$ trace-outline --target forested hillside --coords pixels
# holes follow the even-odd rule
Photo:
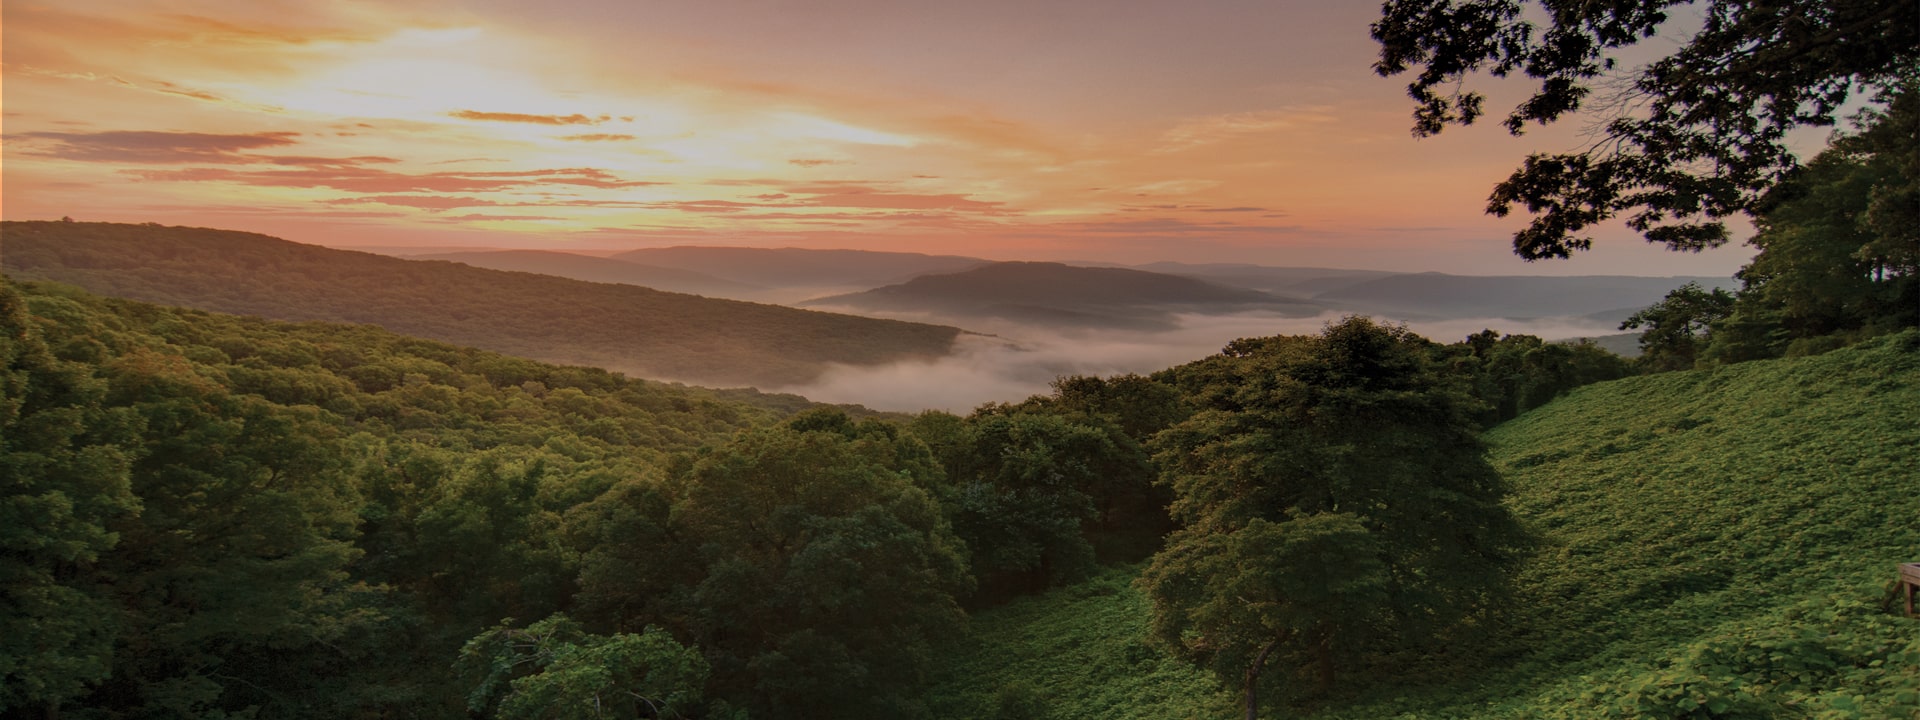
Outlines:
[[[867,365],[944,356],[960,331],[954,328],[857,317],[669,293],[628,285],[592,283],[550,276],[489,270],[447,262],[413,261],[294,243],[251,233],[152,225],[8,221],[0,225],[0,268],[20,279],[48,279],[78,285],[101,294],[223,312],[260,315],[274,319],[372,323],[396,332],[548,361],[602,367],[645,376],[720,386],[804,384],[833,363]]]
[[[1357,660],[1341,685],[1322,692],[1305,668],[1282,672],[1274,686],[1294,708],[1275,716],[1331,718],[1903,718],[1920,716],[1920,621],[1900,618],[1891,589],[1896,563],[1920,561],[1920,499],[1913,470],[1920,465],[1920,333],[1910,331],[1825,355],[1630,378],[1585,387],[1488,432],[1492,460],[1509,482],[1508,504],[1536,544],[1518,569],[1507,606],[1454,646],[1435,654],[1382,653]],[[1152,606],[1119,576],[987,612],[975,619],[976,643],[946,661],[934,702],[958,718],[1021,708],[1026,717],[1220,717],[1230,710],[1237,692],[1162,659],[1141,642]]]
[[[536,273],[593,282],[636,285],[664,291],[725,298],[745,299],[763,288],[724,280],[688,270],[649,266],[622,260],[552,251],[528,250],[495,250],[433,253],[406,256],[418,260],[445,260],[488,269]]]
[[[1466,410],[1531,407],[1583,380],[1624,371],[1590,349],[1488,334],[1445,347],[1356,319],[1341,326],[1348,340],[1271,337],[1163,379],[1063,377],[1052,394],[959,416],[936,412],[892,422],[814,407],[793,398],[668,386],[399,336],[370,326],[277,322],[103,298],[66,285],[0,285],[4,404],[0,404],[0,574],[9,589],[0,637],[0,710],[82,718],[247,713],[275,717],[547,717],[566,708],[612,707],[625,717],[928,717],[931,663],[964,639],[966,612],[1081,580],[1159,551],[1183,494],[1159,482],[1150,455],[1164,429],[1192,435],[1220,417],[1197,409],[1244,384],[1234,374],[1277,362],[1304,369],[1391,356],[1390,383],[1412,383],[1450,410],[1452,431],[1467,427]],[[1463,403],[1466,390],[1499,401]]]
[[[399,336],[370,326],[282,323],[104,298],[67,286],[0,284],[0,577],[7,590],[0,629],[0,712],[64,717],[263,716],[547,717],[554,708],[587,706],[701,717],[896,717],[922,715],[921,688],[934,649],[959,637],[966,605],[1084,577],[1101,558],[1137,556],[1165,526],[1141,449],[1128,430],[1067,400],[962,417],[930,413],[907,426],[816,408],[778,424],[795,399],[668,386]]]

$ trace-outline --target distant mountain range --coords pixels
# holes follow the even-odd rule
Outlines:
[[[401,333],[554,362],[593,365],[645,376],[720,386],[786,386],[812,381],[831,364],[871,365],[948,355],[961,331],[956,328],[834,314],[658,291],[638,286],[596,283],[545,275],[484,269],[451,262],[409,260],[295,243],[258,234],[196,228],[128,224],[0,221],[0,269],[19,280],[58,280],[102,294],[159,303],[279,319],[371,323]]]
[[[1165,261],[1132,267],[1139,269],[1197,278],[1220,283],[1298,297],[1311,297],[1319,293],[1369,280],[1401,274],[1389,271],[1304,267],[1288,267],[1225,263],[1198,264]]]
[[[1145,330],[1173,329],[1173,313],[1223,314],[1259,310],[1304,316],[1316,315],[1324,308],[1298,299],[1186,277],[1124,268],[1086,267],[1046,262],[1005,262],[987,264],[954,273],[923,275],[904,282],[861,292],[818,298],[801,303],[810,307],[848,307],[870,312],[926,313],[945,318],[993,318],[1037,326]]]
[[[768,289],[760,286],[732,281],[685,269],[652,266],[613,258],[603,258],[564,252],[533,250],[499,250],[438,253],[409,256],[417,260],[445,260],[488,269],[537,273],[592,282],[638,285],[664,291],[744,300]]]
[[[1074,327],[1151,330],[1171,327],[1173,312],[1211,314],[1272,309],[1287,314],[1359,312],[1412,321],[1476,318],[1523,320],[1566,318],[1592,325],[1612,325],[1660,299],[1670,290],[1692,280],[1706,287],[1734,287],[1732,278],[1609,276],[1479,276],[1229,263],[1159,262],[1135,266],[1092,263],[999,263],[972,257],[847,250],[770,249],[685,246],[631,251],[606,258],[538,251],[461,252],[419,256],[455,260],[479,266],[550,274],[598,282],[619,282],[711,296],[774,302],[807,307],[838,307],[861,313],[920,314],[956,322],[991,319],[1054,329]],[[1221,289],[1258,291],[1261,295],[1222,294]],[[1169,282],[1171,276],[1209,286]],[[1102,271],[1080,274],[1067,268]]]
[[[847,292],[907,281],[920,275],[956,272],[992,262],[979,258],[911,253],[850,250],[779,249],[728,247],[678,246],[642,249],[613,255],[611,259],[693,272],[741,284],[766,288],[756,299],[791,301],[833,292]]]

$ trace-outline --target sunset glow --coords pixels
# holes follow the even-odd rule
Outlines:
[[[4,216],[182,224],[249,230],[335,247],[516,247],[595,251],[684,244],[861,248],[973,255],[1001,259],[1245,262],[1500,274],[1726,274],[1746,259],[1745,247],[1689,256],[1652,248],[1618,227],[1604,232],[1596,252],[1569,263],[1528,265],[1510,256],[1508,235],[1524,221],[1484,216],[1485,193],[1528,153],[1580,143],[1578,122],[1514,138],[1491,126],[1414,141],[1400,81],[1372,76],[1371,3],[967,3],[964,7],[854,0],[804,4],[569,2],[336,2],[19,0],[4,7]]]

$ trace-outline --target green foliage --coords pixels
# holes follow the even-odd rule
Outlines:
[[[74,283],[98,293],[146,301],[289,320],[370,323],[401,333],[560,363],[582,364],[707,384],[778,386],[810,382],[831,363],[869,365],[946,355],[959,331],[954,328],[798,310],[782,307],[661,292],[632,285],[593,283],[543,275],[487,270],[449,262],[408,260],[293,243],[250,233],[152,225],[7,221],[0,228],[7,238],[5,269],[17,277]],[[371,384],[403,381],[405,369],[375,367],[355,374]],[[499,385],[517,385],[509,376],[491,376]]]
[[[1113,720],[1206,720],[1228,716],[1234,711],[1234,694],[1224,691],[1214,676],[1147,643],[1152,602],[1132,584],[1138,568],[1112,568],[1080,584],[1014,600],[973,616],[967,637],[944,650],[927,700],[935,718],[990,718],[1003,711],[1013,718],[1019,710],[1029,710],[1044,718],[1107,718]]]
[[[7,710],[55,709],[80,715],[336,717],[389,713],[447,715],[459,712],[458,686],[445,671],[461,644],[507,615],[542,617],[570,604],[581,562],[562,536],[569,514],[629,478],[645,476],[677,453],[771,421],[773,414],[698,390],[628,380],[604,371],[552,366],[407,338],[364,326],[292,325],[102,299],[64,286],[2,286],[0,462],[4,464],[0,562],[8,588],[0,654]]]
[[[1099,531],[1132,507],[1126,503],[1140,495],[1152,478],[1144,450],[1106,419],[1052,411],[1039,405],[1026,407],[988,405],[964,420],[940,413],[926,413],[911,425],[913,433],[927,439],[944,468],[947,486],[946,509],[958,537],[966,543],[982,602],[992,602],[1086,576],[1096,561],[1095,541],[1109,539]]]
[[[1728,318],[1720,323],[1708,356],[1723,362],[1818,353],[1861,339],[1920,325],[1920,232],[1913,229],[1920,220],[1920,147],[1913,141],[1920,124],[1920,82],[1912,82],[1893,95],[1885,112],[1863,116],[1859,132],[1837,138],[1831,147],[1770,193],[1757,222],[1761,231],[1750,241],[1759,251],[1739,275],[1743,286]]]
[[[640,623],[659,624],[703,651],[713,670],[713,695],[733,701],[756,717],[914,717],[924,712],[917,698],[935,643],[955,636],[964,617],[954,599],[968,590],[964,556],[937,503],[923,487],[936,482],[939,471],[922,444],[876,422],[855,423],[838,413],[804,414],[786,426],[752,431],[678,464],[664,481],[631,481],[582,510],[576,531],[584,544],[583,611],[623,629]]]
[[[1320,513],[1271,522],[1256,517],[1232,533],[1177,533],[1138,580],[1155,601],[1151,636],[1175,655],[1211,668],[1223,680],[1244,676],[1250,704],[1258,707],[1252,696],[1274,650],[1302,655],[1281,665],[1291,667],[1308,666],[1349,638],[1364,638],[1392,621],[1386,613],[1390,575],[1379,539],[1352,514]]]
[[[1492,426],[1546,403],[1579,386],[1626,376],[1630,373],[1630,362],[1593,343],[1548,343],[1532,335],[1501,335],[1490,329],[1469,336],[1464,342],[1449,346],[1443,351],[1449,374],[1465,376],[1470,384],[1471,393],[1486,406],[1478,415],[1482,426]]]
[[[509,620],[472,639],[461,651],[459,663],[465,675],[476,680],[468,699],[468,709],[481,716],[507,720],[566,720],[658,718],[679,718],[702,709],[702,690],[708,674],[707,664],[697,651],[681,645],[656,627],[637,634],[591,635],[564,615],[555,615],[519,630]]]
[[[1173,516],[1183,524],[1140,580],[1155,603],[1155,635],[1177,654],[1211,664],[1226,678],[1246,671],[1249,706],[1267,653],[1312,653],[1324,679],[1330,682],[1338,653],[1350,655],[1369,641],[1389,636],[1418,643],[1485,605],[1500,586],[1519,532],[1499,502],[1503,489],[1475,434],[1471,401],[1440,371],[1430,344],[1406,331],[1351,317],[1315,337],[1276,337],[1235,341],[1221,354],[1169,372],[1199,412],[1157,435],[1154,445],[1164,481],[1174,489]]]
[[[108,657],[116,630],[109,591],[84,571],[120,544],[112,523],[139,510],[140,504],[130,488],[129,465],[140,427],[138,416],[103,406],[106,387],[81,365],[53,358],[27,311],[24,297],[9,283],[0,279],[0,585],[6,592],[0,599],[0,710],[58,706],[109,675]]]
[[[1712,328],[1733,312],[1736,296],[1721,289],[1705,290],[1696,283],[1688,283],[1669,293],[1661,302],[1635,313],[1620,325],[1621,330],[1645,328],[1640,339],[1641,355],[1637,361],[1644,367],[1654,371],[1665,371],[1691,369],[1712,341]]]
[[[1909,331],[1822,355],[1629,378],[1581,388],[1487,432],[1491,460],[1509,480],[1508,507],[1537,536],[1538,551],[1524,558],[1500,621],[1507,631],[1454,634],[1449,648],[1366,660],[1344,689],[1288,716],[1349,720],[1384,718],[1905,718],[1920,715],[1920,623],[1896,615],[1884,599],[1897,562],[1912,562],[1920,545],[1920,494],[1913,491],[1912,467],[1920,466],[1920,333]],[[1216,685],[1171,683],[1164,673],[1180,664],[1141,643],[1153,609],[1116,573],[976,615],[974,636],[946,663],[932,698],[945,717],[983,717],[997,688],[1022,678],[1054,698],[1054,717],[1223,717],[1232,699]]]
[[[1879,600],[1897,562],[1911,562],[1920,542],[1920,495],[1912,492],[1911,471],[1920,461],[1920,334],[1910,331],[1818,357],[1769,361],[1632,378],[1591,386],[1488,432],[1495,462],[1509,476],[1511,508],[1541,537],[1542,550],[1524,564],[1516,579],[1513,639],[1489,650],[1511,659],[1470,679],[1417,692],[1396,691],[1323,715],[1346,718],[1390,717],[1406,711],[1422,717],[1687,717],[1682,702],[1724,700],[1730,718],[1743,711],[1771,717],[1907,717],[1920,709],[1920,664],[1906,649],[1920,637],[1920,625],[1887,614]]]

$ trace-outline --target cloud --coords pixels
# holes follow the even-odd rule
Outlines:
[[[523,123],[560,126],[565,125],[596,125],[613,119],[608,115],[601,115],[597,117],[591,117],[581,114],[563,115],[545,115],[499,112],[484,112],[472,110],[461,110],[447,114],[451,117],[477,121]]]
[[[1162,145],[1153,153],[1170,153],[1224,141],[1247,135],[1294,129],[1307,125],[1336,121],[1329,106],[1308,107],[1224,114],[1190,118],[1167,130],[1161,137]]]
[[[432,219],[437,222],[473,222],[496,221],[554,221],[566,219],[553,216],[529,215],[488,215],[471,213],[457,216],[445,216]]]
[[[1267,208],[1246,206],[1232,207],[1216,207],[1201,205],[1169,204],[1125,206],[1120,209],[1124,212],[1149,212],[1182,211],[1209,213],[1270,213],[1275,211]]]
[[[246,26],[203,16],[183,14],[171,14],[161,16],[197,42],[226,46],[239,45],[308,45],[321,40],[333,40],[366,41],[366,37],[339,30],[327,30],[264,25]]]
[[[93,133],[35,132],[16,134],[15,138],[41,142],[45,147],[31,154],[77,161],[155,164],[206,163],[251,163],[260,161],[261,157],[242,154],[246,150],[294,145],[299,134],[291,132],[274,132],[243,134],[137,131],[108,131]]]
[[[557,138],[564,141],[597,142],[629,141],[637,139],[635,135],[625,134],[594,133],[563,136]]]
[[[760,204],[723,200],[696,200],[692,201],[672,201],[652,203],[647,204],[652,208],[665,209],[697,213],[733,213],[745,211],[765,206]]]
[[[463,193],[484,192],[544,185],[561,185],[611,189],[660,185],[665,183],[650,181],[628,181],[601,170],[590,168],[572,168],[520,171],[410,174],[357,166],[333,166],[280,171],[204,167],[169,171],[128,171],[132,175],[148,181],[175,182],[223,182],[268,187],[327,188],[357,193],[384,194],[412,192],[439,193]]]
[[[935,195],[890,193],[874,190],[858,190],[818,195],[797,201],[796,205],[819,207],[860,208],[874,209],[999,211],[1003,203],[975,200],[964,194],[943,194]]]
[[[827,165],[832,165],[845,164],[845,161],[828,159],[808,158],[796,158],[787,160],[789,164],[805,168],[809,168]]]
[[[328,167],[339,168],[373,164],[392,164],[401,162],[396,158],[381,156],[359,156],[340,158],[301,156],[251,156],[256,161],[275,165],[290,166]]]
[[[327,200],[327,204],[335,205],[364,204],[368,203],[417,208],[437,211],[465,207],[496,206],[500,203],[471,197],[428,195],[377,195]]]
[[[835,181],[785,188],[787,192],[762,194],[748,197],[764,202],[747,202],[739,200],[711,199],[649,203],[648,207],[700,213],[740,213],[756,210],[786,211],[799,208],[857,209],[883,211],[944,211],[980,214],[1002,214],[1002,202],[976,200],[961,194],[922,194],[889,192],[861,182]],[[780,216],[786,219],[822,219],[818,216],[789,214]],[[863,216],[870,218],[894,217],[892,213],[874,213]],[[772,214],[758,213],[751,215],[757,219],[772,219]]]
[[[1171,218],[1155,218],[1139,220],[1064,223],[1047,226],[1047,229],[1072,233],[1117,234],[1196,235],[1298,232],[1304,228],[1296,225],[1243,225],[1224,221],[1203,223]]]

